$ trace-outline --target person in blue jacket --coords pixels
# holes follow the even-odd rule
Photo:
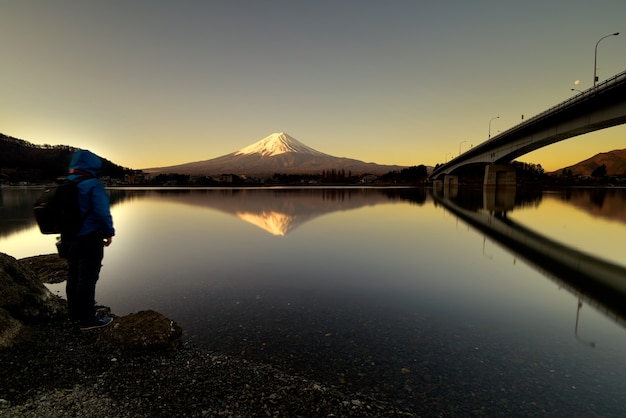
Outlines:
[[[79,206],[83,221],[81,228],[74,237],[63,237],[68,241],[68,274],[66,286],[66,294],[70,319],[79,322],[80,330],[85,330],[103,327],[111,323],[112,318],[101,318],[96,316],[95,299],[95,293],[96,283],[99,277],[105,247],[110,245],[115,234],[108,196],[99,178],[99,172],[102,166],[100,158],[90,151],[79,149],[73,155],[69,168],[68,181],[85,178],[77,184]]]

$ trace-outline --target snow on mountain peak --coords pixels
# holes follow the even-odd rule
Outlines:
[[[246,155],[259,154],[264,157],[268,157],[288,153],[301,153],[317,155],[326,155],[318,151],[305,145],[294,138],[283,132],[278,133],[274,133],[256,143],[235,152],[235,155]]]

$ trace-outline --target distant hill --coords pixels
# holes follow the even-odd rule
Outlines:
[[[616,150],[608,152],[596,154],[595,156],[568,167],[563,168],[549,174],[561,175],[564,170],[571,171],[573,175],[584,176],[590,176],[593,171],[604,164],[606,168],[608,176],[626,176],[626,149]]]
[[[11,137],[0,133],[0,176],[2,181],[13,182],[27,181],[32,182],[43,182],[52,181],[59,177],[66,175],[71,157],[77,148],[63,145],[36,145],[27,141]],[[117,178],[123,178],[126,173],[131,170],[115,164],[101,157],[103,162],[102,175]]]
[[[276,174],[320,174],[325,171],[334,170],[338,171],[342,170],[353,175],[371,174],[380,175],[393,171],[398,171],[408,167],[395,165],[381,165],[371,162],[365,162],[349,158],[337,157],[315,150],[283,132],[271,135],[245,148],[217,158],[165,167],[149,168],[142,169],[147,173],[154,174],[164,174],[173,173],[193,175],[210,175],[231,174],[266,177]]]

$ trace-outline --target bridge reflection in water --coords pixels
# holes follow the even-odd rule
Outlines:
[[[583,301],[626,328],[626,268],[609,262],[546,237],[508,218],[506,213],[515,207],[516,186],[484,187],[482,193],[482,201],[460,199],[458,188],[433,189],[433,201],[497,243],[511,251],[563,288],[575,295],[578,299],[574,332],[578,340],[593,347],[595,343],[582,339],[578,334],[578,323]]]

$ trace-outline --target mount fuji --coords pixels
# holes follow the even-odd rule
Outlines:
[[[152,175],[175,173],[193,175],[211,175],[232,174],[263,177],[269,177],[276,173],[285,174],[320,174],[325,170],[343,170],[354,175],[370,174],[381,175],[393,170],[398,171],[407,167],[395,165],[380,165],[375,163],[334,156],[315,150],[283,132],[270,135],[251,145],[226,155],[212,159],[171,166],[145,169],[143,171]]]

